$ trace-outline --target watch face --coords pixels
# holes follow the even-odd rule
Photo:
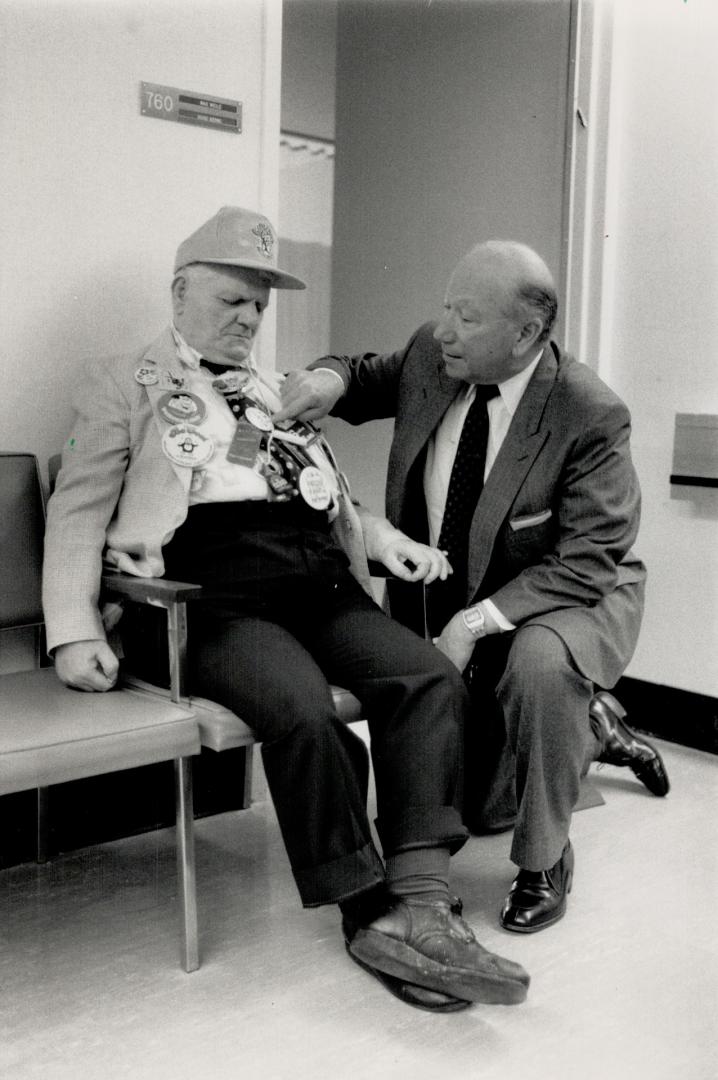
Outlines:
[[[466,626],[477,637],[483,634],[485,627],[485,619],[483,613],[480,608],[476,607],[464,610],[463,617]]]

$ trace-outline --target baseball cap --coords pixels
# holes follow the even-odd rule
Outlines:
[[[225,206],[180,244],[175,259],[175,272],[192,263],[206,263],[240,267],[260,271],[266,274],[271,287],[279,289],[305,289],[305,283],[277,267],[276,262],[277,239],[276,232],[267,218],[256,212],[233,206]]]

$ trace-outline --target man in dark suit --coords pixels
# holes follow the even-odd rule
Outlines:
[[[291,374],[283,390],[283,415],[315,419],[330,411],[352,423],[392,416],[396,418],[387,485],[387,517],[403,531],[447,551],[454,575],[427,588],[425,601],[398,582],[389,587],[392,616],[429,635],[464,674],[473,698],[475,722],[467,734],[465,820],[475,832],[497,831],[514,826],[511,858],[520,867],[500,915],[505,929],[531,933],[553,924],[564,914],[575,862],[568,831],[582,776],[593,759],[629,766],[657,796],[667,793],[668,781],[659,754],[625,725],[622,708],[606,690],[617,682],[634,650],[642,616],[645,568],[631,550],[638,529],[640,492],[629,449],[630,416],[624,403],[588,368],[568,356],[549,338],[557,310],[556,289],[544,261],[529,248],[515,242],[493,241],[473,248],[450,278],[440,323],[421,326],[405,348],[393,354],[322,358],[310,372]]]

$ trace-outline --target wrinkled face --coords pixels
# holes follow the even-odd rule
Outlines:
[[[467,382],[488,385],[501,382],[523,370],[534,357],[528,349],[524,312],[515,300],[515,291],[510,278],[488,260],[467,260],[460,263],[449,281],[442,315],[433,336],[441,345],[447,375]]]
[[[208,360],[233,366],[240,364],[249,354],[269,299],[270,287],[260,273],[247,269],[210,264],[194,264],[179,271],[173,283],[172,292],[175,325],[186,341]]]

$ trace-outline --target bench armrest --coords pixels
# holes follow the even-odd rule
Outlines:
[[[187,629],[186,602],[198,598],[202,592],[201,586],[192,583],[178,582],[161,578],[146,578],[110,570],[102,575],[102,586],[105,592],[139,603],[162,608],[166,611],[170,675],[170,695],[173,702],[180,703],[186,695],[185,684],[186,673]]]
[[[104,590],[127,598],[135,602],[165,605],[171,603],[181,603],[198,598],[203,590],[200,585],[169,580],[162,578],[148,578],[112,571],[102,574],[102,586]]]

